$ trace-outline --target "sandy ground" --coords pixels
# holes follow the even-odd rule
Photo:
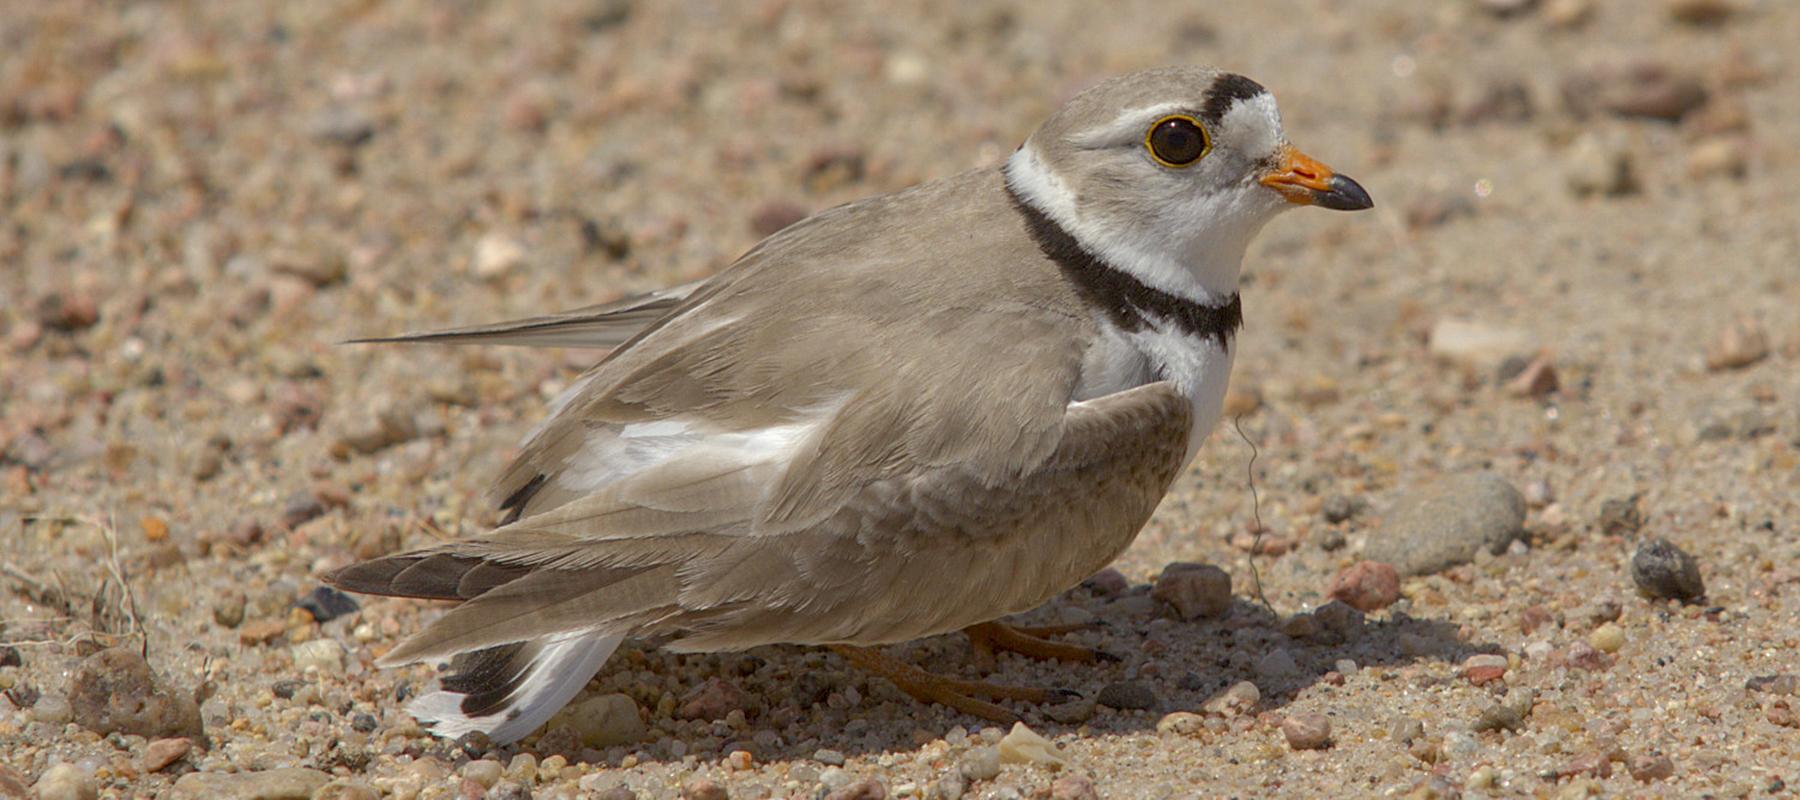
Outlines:
[[[0,794],[153,796],[168,790],[254,797],[258,780],[339,781],[331,796],[623,796],[821,796],[1115,797],[1268,796],[1791,796],[1800,780],[1800,465],[1800,127],[1794,57],[1800,6],[1769,0],[1182,4],[681,2],[58,2],[0,4],[0,641]],[[321,625],[293,606],[325,568],[492,525],[483,491],[518,437],[593,353],[340,347],[339,339],[555,311],[708,274],[794,215],[999,161],[1065,96],[1104,75],[1173,62],[1211,62],[1249,74],[1277,92],[1294,142],[1367,186],[1380,205],[1372,214],[1290,213],[1250,252],[1234,404],[1260,455],[1222,428],[1117,567],[1132,586],[1077,589],[1042,614],[1110,623],[1074,638],[1124,655],[1120,664],[1062,667],[1004,657],[995,678],[1097,691],[1119,682],[1150,691],[1150,709],[1020,709],[1068,762],[991,764],[979,721],[913,702],[828,655],[795,649],[693,658],[628,647],[588,692],[630,696],[646,726],[640,743],[586,746],[561,732],[488,753],[423,736],[395,698],[427,685],[426,669],[375,671],[372,660],[437,610],[386,599]],[[1401,599],[1345,638],[1312,634],[1292,616],[1322,604],[1331,578],[1386,532],[1408,491],[1475,470],[1499,473],[1529,500],[1525,539],[1502,554],[1401,582]],[[205,733],[190,746],[83,726],[78,667],[102,646],[148,652],[169,703],[199,693]],[[1641,539],[1666,537],[1698,558],[1708,597],[1684,606],[1637,597],[1626,567]],[[1182,621],[1144,587],[1173,561],[1210,562],[1232,573],[1236,599],[1226,615]],[[960,636],[894,649],[932,668],[970,674]],[[1282,728],[1317,713],[1330,720],[1330,746],[1295,750]],[[691,690],[722,679],[721,719],[681,719]],[[1202,709],[1208,698],[1242,680],[1259,688],[1253,707]],[[1636,495],[1642,524],[1601,526],[1601,504]],[[1498,653],[1505,676],[1478,685],[1466,659]],[[247,773],[234,789],[202,789],[207,773]],[[1274,614],[1253,599],[1251,547],[1266,595]],[[1460,320],[1497,346],[1453,336]]]

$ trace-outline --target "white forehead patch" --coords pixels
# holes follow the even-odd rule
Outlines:
[[[1283,140],[1283,131],[1278,108],[1272,94],[1265,92],[1233,103],[1221,120],[1220,129],[1214,134],[1230,143],[1231,148],[1238,152],[1254,156],[1273,152]]]

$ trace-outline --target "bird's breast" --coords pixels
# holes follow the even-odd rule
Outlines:
[[[1216,338],[1194,334],[1149,315],[1145,324],[1134,330],[1117,325],[1108,319],[1099,319],[1099,332],[1085,350],[1074,401],[1086,400],[1165,380],[1174,384],[1192,403],[1192,425],[1183,464],[1189,463],[1220,417],[1233,361],[1233,346],[1228,338],[1223,346]]]

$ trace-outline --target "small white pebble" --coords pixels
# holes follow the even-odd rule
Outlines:
[[[1613,653],[1618,651],[1627,640],[1623,629],[1615,623],[1608,622],[1603,624],[1591,632],[1588,638],[1588,643],[1597,650],[1607,653]]]

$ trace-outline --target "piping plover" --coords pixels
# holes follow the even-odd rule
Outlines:
[[[774,643],[823,644],[917,696],[993,719],[1012,715],[990,699],[1046,700],[1049,692],[937,677],[868,648],[964,629],[987,645],[1079,660],[1088,652],[993,622],[1041,604],[1107,565],[1129,545],[1219,417],[1241,319],[1237,279],[1248,242],[1280,210],[1306,205],[1353,211],[1373,205],[1365,190],[1289,145],[1273,95],[1247,77],[1210,69],[1175,66],[1101,82],[1065,103],[1003,164],[830,209],[774,234],[714,278],[621,303],[522,322],[402,337],[396,340],[613,347],[556,404],[494,486],[503,524],[477,536],[350,566],[329,579],[349,591],[460,602],[382,657],[383,665],[450,660],[442,685],[408,708],[442,736],[481,731],[498,743],[522,738],[571,700],[626,636],[657,637],[676,652],[733,650]]]

